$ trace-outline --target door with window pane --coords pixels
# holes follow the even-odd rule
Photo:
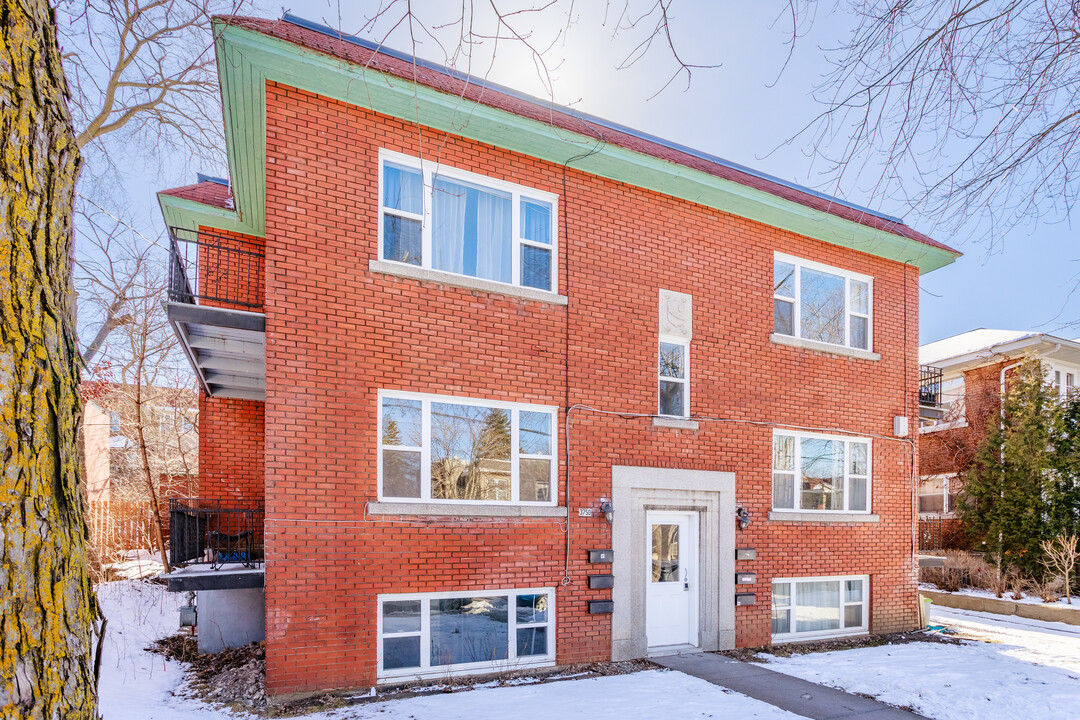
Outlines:
[[[698,644],[697,606],[699,590],[697,547],[697,514],[692,512],[647,512],[646,531],[646,633],[649,648]]]

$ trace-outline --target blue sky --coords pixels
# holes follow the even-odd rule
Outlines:
[[[618,70],[618,65],[643,37],[642,31],[623,31],[613,38],[614,18],[603,15],[609,3],[578,1],[568,30],[565,13],[549,12],[542,21],[525,23],[534,32],[529,41],[546,48],[547,72],[540,73],[522,46],[501,40],[494,63],[490,62],[491,41],[477,49],[471,66],[460,60],[457,67],[505,85],[674,141],[905,219],[908,224],[966,253],[956,264],[923,277],[921,297],[921,342],[928,342],[978,327],[1034,330],[1080,337],[1080,326],[1065,327],[1071,321],[1080,320],[1080,297],[1069,297],[1080,273],[1080,250],[1068,221],[1022,225],[989,242],[987,228],[970,224],[957,233],[946,232],[912,209],[873,194],[854,177],[837,186],[818,173],[824,168],[803,136],[787,142],[822,109],[810,95],[829,68],[823,48],[835,46],[850,27],[850,19],[839,13],[819,13],[809,34],[799,39],[786,67],[788,35],[783,17],[786,1],[739,2],[678,0],[674,3],[673,40],[687,62],[720,66],[696,70],[688,89],[684,77],[661,90],[675,67],[666,48],[655,44],[636,65]],[[146,181],[146,170],[133,169],[128,182],[133,201],[153,210],[142,219],[160,232],[162,223],[152,194],[156,188],[192,183],[196,171],[222,168],[189,167],[180,159],[154,173],[156,186]],[[340,3],[336,0],[296,0],[287,12],[354,33],[361,30],[374,2]],[[434,25],[451,18],[459,3],[414,0],[413,6]],[[443,63],[447,56],[429,37],[414,48],[417,55]],[[404,28],[398,28],[386,44],[408,52],[412,43]],[[261,4],[253,14],[280,17],[281,5]],[[381,25],[368,37],[383,38],[386,25]],[[443,31],[444,46],[456,45],[448,31]],[[478,30],[492,19],[479,17]]]

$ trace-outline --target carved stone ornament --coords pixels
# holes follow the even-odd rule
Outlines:
[[[692,339],[692,296],[689,294],[659,289],[659,330],[661,334],[688,339]]]

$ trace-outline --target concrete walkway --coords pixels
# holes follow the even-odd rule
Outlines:
[[[720,655],[704,653],[648,658],[650,661],[667,668],[679,671],[740,693],[796,714],[817,720],[860,718],[875,720],[915,720],[923,716],[872,700],[770,670],[759,664],[739,661]]]

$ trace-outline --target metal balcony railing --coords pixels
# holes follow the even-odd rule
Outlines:
[[[260,504],[227,506],[223,500],[190,499],[169,499],[170,563],[176,567],[193,564],[209,564],[214,569],[220,569],[223,565],[236,563],[251,568],[263,562],[264,507]]]
[[[943,405],[942,388],[942,369],[927,365],[922,365],[919,369],[919,397],[920,415],[925,418],[933,418],[940,417],[941,409]]]
[[[265,257],[263,245],[236,237],[207,231],[198,232],[174,227],[170,229],[169,298],[175,303],[201,304],[250,310],[260,310],[263,303]]]

